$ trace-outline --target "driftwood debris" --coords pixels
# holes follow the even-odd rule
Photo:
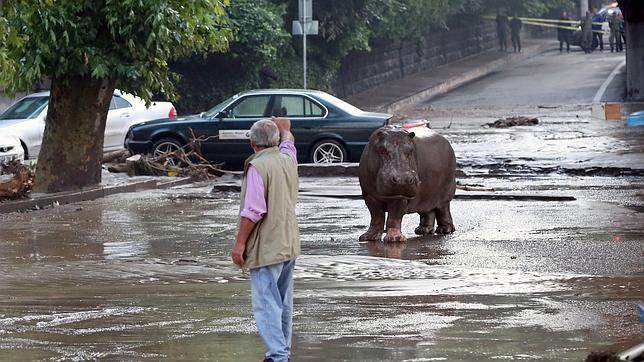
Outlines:
[[[125,161],[130,155],[129,151],[125,149],[121,150],[104,153],[103,158],[103,163],[114,163],[116,164],[121,163],[125,163]]]
[[[19,161],[9,161],[11,162],[0,165],[0,169],[2,173],[15,175],[10,180],[0,183],[0,201],[7,200],[14,200],[27,197],[33,186],[35,173],[33,171]]]
[[[518,116],[514,117],[508,117],[504,119],[499,119],[491,123],[487,123],[483,126],[487,126],[491,128],[506,128],[516,126],[529,126],[536,125],[540,122],[537,118],[533,118],[522,116]]]
[[[200,151],[201,147],[201,143],[218,136],[203,137],[205,136],[196,137],[191,129],[191,140],[185,145],[178,150],[158,155],[142,155],[140,154],[128,157],[125,162],[125,168],[121,165],[114,165],[110,166],[113,171],[120,171],[125,170],[131,176],[145,175],[162,176],[172,176],[189,177],[194,180],[207,180],[225,173],[230,172],[222,169],[220,164],[214,164],[205,159]]]

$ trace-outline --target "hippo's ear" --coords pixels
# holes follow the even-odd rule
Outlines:
[[[409,138],[412,139],[415,137],[415,133],[413,132],[409,132]]]
[[[373,139],[377,141],[381,141],[383,140],[385,136],[383,131],[382,130],[378,130],[372,135]]]

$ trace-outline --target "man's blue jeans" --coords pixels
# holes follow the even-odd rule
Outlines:
[[[286,362],[290,356],[291,348],[293,304],[293,274],[295,263],[295,258],[286,262],[250,269],[253,311],[260,336],[268,350],[264,356],[276,362]]]

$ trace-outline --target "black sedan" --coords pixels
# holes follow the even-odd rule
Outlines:
[[[160,155],[177,150],[187,144],[192,136],[191,129],[196,137],[202,137],[207,140],[201,143],[201,152],[209,161],[231,165],[240,165],[253,152],[249,144],[249,130],[255,121],[272,116],[284,116],[290,119],[298,153],[298,163],[321,163],[358,162],[370,135],[374,130],[386,124],[391,116],[388,114],[365,112],[325,92],[312,90],[256,90],[239,93],[200,115],[151,121],[138,124],[130,128],[125,146],[133,153]]]

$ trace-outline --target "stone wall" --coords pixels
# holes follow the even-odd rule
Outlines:
[[[496,48],[497,42],[495,26],[495,22],[476,19],[468,21],[461,20],[461,24],[452,24],[449,30],[437,30],[418,40],[404,41],[394,44],[375,45],[370,52],[365,51],[352,53],[344,59],[337,79],[334,88],[335,93],[342,98],[358,93],[374,86],[418,72],[439,66],[485,50]]]

